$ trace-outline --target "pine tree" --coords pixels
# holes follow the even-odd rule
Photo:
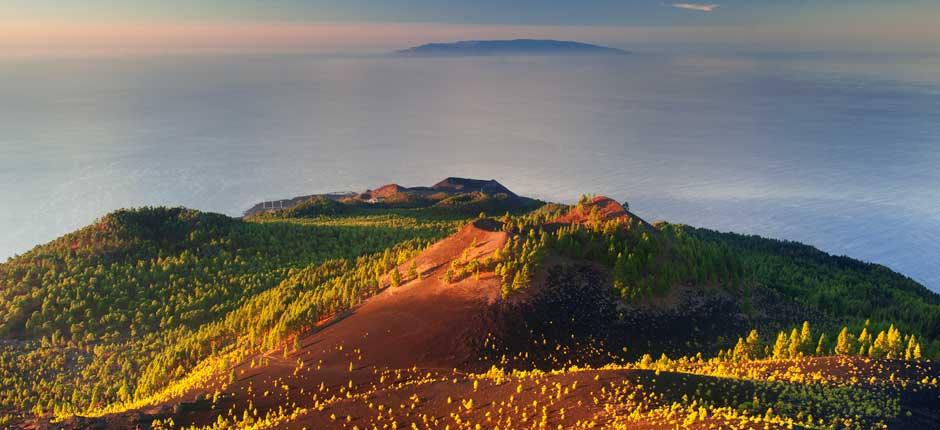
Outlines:
[[[123,381],[120,386],[117,394],[119,399],[123,402],[127,402],[130,401],[130,391],[126,381]]]
[[[94,408],[98,402],[99,398],[99,386],[97,383],[93,388],[89,404],[89,408]]]
[[[801,348],[800,334],[795,327],[791,332],[789,338],[788,352],[789,358],[797,358],[802,355]]]
[[[70,400],[70,405],[71,407],[75,407],[81,403],[81,393],[76,389],[71,392],[73,393],[72,394]]]
[[[847,327],[843,327],[838,336],[835,351],[836,355],[848,355],[852,353],[854,349],[852,343],[852,336],[848,331]]]
[[[812,353],[812,336],[809,323],[808,321],[804,321],[801,331],[800,336],[800,347],[801,353],[808,355]]]
[[[788,340],[787,336],[784,331],[779,332],[775,343],[773,349],[773,359],[784,359],[788,357]]]
[[[759,332],[758,334],[757,330],[752,329],[749,333],[746,339],[747,355],[749,359],[756,359],[759,353],[760,343]]]
[[[616,258],[613,270],[613,285],[615,290],[622,292],[626,289],[626,265],[625,260],[622,253],[619,253]]]
[[[745,343],[744,339],[739,337],[737,342],[732,352],[732,356],[735,361],[742,361],[747,360],[747,347]]]
[[[825,346],[826,338],[825,333],[821,333],[819,338],[817,344],[815,351],[815,355],[818,356],[822,356],[826,355],[825,352]]]
[[[397,265],[392,271],[390,277],[390,283],[391,287],[396,288],[394,287],[399,287],[401,283],[401,275],[399,271]]]
[[[903,345],[900,331],[892,324],[889,328],[886,334],[885,346],[887,358],[901,358],[903,355],[903,351],[904,345]]]
[[[512,291],[511,287],[509,283],[503,283],[501,286],[501,295],[503,299],[505,299],[509,297],[512,292]]]
[[[871,336],[867,330],[867,321],[866,323],[866,327],[864,327],[858,338],[858,355],[863,356],[869,355],[871,340]]]
[[[517,273],[512,283],[512,287],[513,291],[517,291],[522,289],[526,287],[530,280],[530,270],[528,264],[524,264],[522,268],[519,273]]]
[[[886,332],[880,331],[877,335],[874,342],[869,351],[869,356],[875,358],[882,358],[887,357],[889,352],[887,348],[887,339]]]
[[[415,260],[412,260],[407,273],[408,279],[412,279],[413,280],[418,279],[420,278],[420,274],[418,273],[417,264]]]
[[[543,230],[541,232],[540,238],[540,242],[541,246],[545,247],[549,246],[551,240],[551,236],[549,235],[547,231]]]

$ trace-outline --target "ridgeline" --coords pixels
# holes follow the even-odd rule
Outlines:
[[[255,205],[241,219],[180,208],[141,208],[116,211],[85,227],[0,265],[0,426],[19,428],[446,428],[748,428],[928,428],[940,425],[936,406],[940,390],[940,296],[886,267],[828,255],[807,245],[665,223],[647,223],[624,204],[603,196],[584,196],[573,206],[521,197],[495,180],[449,178],[429,187],[384,186],[362,192],[312,195]]]

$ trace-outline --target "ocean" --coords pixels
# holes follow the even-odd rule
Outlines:
[[[80,227],[117,208],[151,205],[184,206],[236,216],[258,201],[322,192],[360,190],[394,182],[407,186],[429,185],[450,175],[497,180],[521,195],[572,203],[583,193],[603,194],[627,202],[641,217],[803,242],[832,253],[883,264],[940,292],[940,58],[903,54],[794,53],[790,54],[643,53],[624,57],[520,57],[398,58],[386,56],[261,55],[2,59],[0,67],[0,258],[10,257]]]

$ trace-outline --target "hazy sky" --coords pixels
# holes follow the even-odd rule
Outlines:
[[[940,0],[717,0],[711,3],[678,1],[634,0],[592,0],[574,1],[548,0],[201,0],[3,0],[0,4],[0,54],[184,51],[308,51],[312,52],[379,51],[432,40],[521,37],[572,38],[629,48],[675,46],[706,46],[718,48],[770,50],[877,50],[936,51],[940,33]]]

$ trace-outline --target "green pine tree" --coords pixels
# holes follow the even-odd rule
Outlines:
[[[783,359],[788,358],[788,337],[784,331],[779,332],[773,348],[773,359]]]
[[[826,355],[825,352],[825,348],[826,338],[825,333],[821,333],[819,337],[815,351],[815,355],[818,356],[822,356]]]
[[[756,359],[759,353],[760,343],[760,339],[757,330],[752,329],[749,333],[746,339],[747,355],[749,359]]]
[[[850,355],[855,349],[852,343],[852,335],[848,331],[847,327],[843,327],[839,334],[837,338],[835,350],[834,352],[838,355]]]
[[[791,332],[789,337],[788,354],[789,358],[797,358],[802,355],[801,348],[802,343],[801,342],[800,334],[795,327]]]

